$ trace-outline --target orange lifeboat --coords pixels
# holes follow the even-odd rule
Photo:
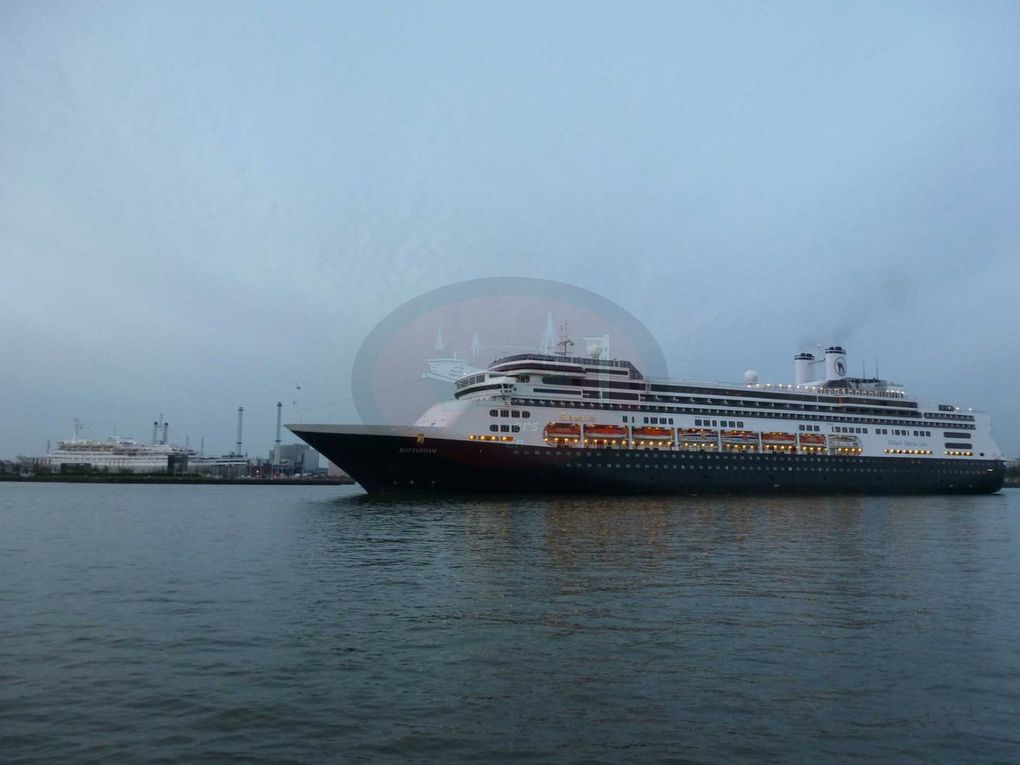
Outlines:
[[[559,447],[574,445],[580,443],[581,429],[581,425],[577,423],[561,422],[553,422],[547,424],[544,429],[544,441]]]
[[[628,442],[627,439],[627,427],[620,425],[610,425],[592,424],[584,426],[585,444],[596,446],[626,446]]]
[[[761,435],[763,443],[782,444],[794,444],[796,441],[796,434],[783,432],[766,432]]]
[[[801,445],[823,446],[824,447],[826,443],[825,435],[818,433],[802,433],[799,437]]]
[[[553,422],[546,425],[544,429],[544,435],[547,437],[571,437],[576,438],[580,437],[581,431],[581,426],[575,423]]]
[[[585,435],[589,437],[604,438],[625,438],[627,434],[627,430],[626,426],[593,424],[585,426]]]

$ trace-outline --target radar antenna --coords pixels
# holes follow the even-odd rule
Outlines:
[[[569,355],[569,348],[573,347],[574,343],[569,337],[569,323],[565,321],[559,326],[559,339],[556,344],[559,354],[565,356]]]

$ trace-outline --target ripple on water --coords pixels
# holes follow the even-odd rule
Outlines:
[[[9,761],[87,760],[490,761],[572,762],[872,759],[935,762],[1015,760],[1020,747],[1014,717],[1020,701],[1019,491],[977,498],[696,498],[388,499],[330,487],[176,487],[0,485],[3,536],[0,572],[0,760]]]

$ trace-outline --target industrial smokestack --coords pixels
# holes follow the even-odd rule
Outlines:
[[[275,446],[273,462],[274,467],[278,467],[280,463],[281,423],[282,411],[282,402],[278,402],[277,405],[276,433]]]
[[[244,407],[239,407],[238,409],[237,430],[236,455],[240,456],[242,453],[242,438],[243,416]]]

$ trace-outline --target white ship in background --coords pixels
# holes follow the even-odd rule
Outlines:
[[[455,383],[463,377],[486,371],[484,366],[477,366],[482,348],[477,332],[474,332],[469,353],[470,360],[459,357],[458,351],[454,350],[452,356],[437,356],[426,360],[426,367],[421,377],[444,385],[437,386],[445,398],[453,395]],[[549,354],[556,352],[556,348],[573,346],[573,342],[559,338],[553,322],[552,314],[549,314],[542,339],[538,348],[539,353]],[[602,336],[583,338],[589,356],[605,358],[609,357],[610,338],[607,334]],[[435,350],[441,353],[446,351],[441,325],[437,330]],[[561,330],[561,334],[566,332],[566,324]]]
[[[447,387],[443,388],[442,393],[452,392],[454,383],[463,376],[483,371],[483,369],[464,359],[458,358],[458,354],[455,350],[452,357],[443,357],[439,356],[427,359],[425,370],[422,374],[422,378],[447,384]],[[438,352],[445,352],[445,345],[441,326],[437,330],[435,349]],[[480,345],[477,333],[475,333],[472,340],[471,353],[472,360],[477,361]]]
[[[40,460],[40,464],[47,466],[56,471],[67,470],[68,467],[81,469],[104,470],[111,472],[164,473],[171,469],[171,460],[176,459],[186,465],[188,451],[184,448],[167,442],[169,424],[164,422],[160,425],[154,421],[152,444],[143,444],[130,437],[114,436],[104,440],[92,440],[79,438],[83,426],[75,419],[75,436],[71,439],[60,441],[57,447]]]

